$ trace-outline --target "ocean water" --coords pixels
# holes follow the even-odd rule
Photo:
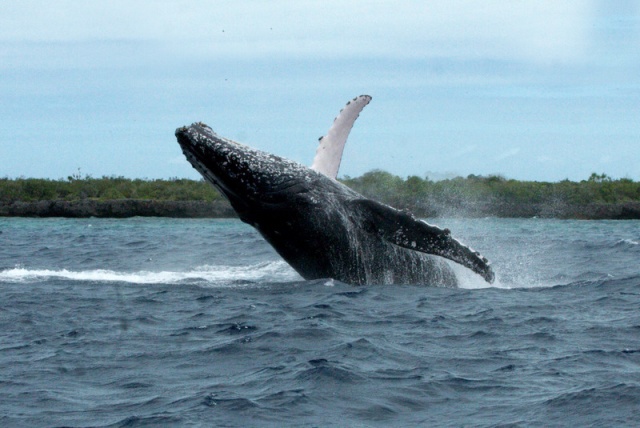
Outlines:
[[[328,279],[304,281],[249,227],[236,220],[134,218],[122,220],[100,219],[0,219],[0,427],[76,426],[120,427],[167,426],[638,426],[640,409],[640,221],[572,221],[533,219],[433,219],[492,260],[498,279],[492,287],[461,267],[462,288],[448,289],[415,285],[355,287]]]

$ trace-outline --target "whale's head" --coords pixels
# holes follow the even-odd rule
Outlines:
[[[291,196],[308,190],[309,184],[319,178],[319,174],[297,163],[268,153],[257,150],[215,134],[210,127],[202,123],[196,123],[189,126],[176,129],[176,136],[185,156],[192,165],[229,200],[233,207],[243,220],[251,222],[249,216],[257,211],[264,211],[265,207],[274,207],[290,200]]]

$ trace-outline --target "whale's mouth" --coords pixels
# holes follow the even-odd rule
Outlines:
[[[225,187],[222,183],[216,176],[199,158],[200,154],[189,146],[183,146],[181,145],[183,149],[183,153],[192,166],[202,175],[205,180],[209,182],[219,191],[226,197],[228,198],[228,193],[230,190]]]
[[[206,165],[203,158],[204,156],[202,152],[196,149],[196,146],[185,132],[177,133],[178,141],[186,158],[189,162],[205,179],[213,184],[217,189],[222,191],[224,189],[217,177]]]

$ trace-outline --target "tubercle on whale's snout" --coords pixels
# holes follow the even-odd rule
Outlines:
[[[179,138],[182,136],[189,138],[187,135],[191,134],[193,136],[194,133],[197,134],[203,131],[208,131],[212,132],[212,128],[202,122],[196,122],[189,126],[184,126],[177,128],[175,132],[175,136]],[[200,127],[202,129],[196,129]]]

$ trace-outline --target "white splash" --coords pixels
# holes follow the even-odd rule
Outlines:
[[[466,268],[456,263],[446,260],[442,260],[449,265],[454,272],[458,282],[458,287],[464,289],[498,288],[508,289],[513,288],[509,285],[501,282],[498,274],[496,271],[496,276],[494,282],[490,284],[484,280],[481,276]]]
[[[184,272],[176,271],[148,271],[126,272],[102,269],[78,271],[63,269],[56,270],[44,269],[30,269],[19,267],[0,271],[0,283],[30,283],[53,279],[58,279],[74,281],[105,282],[103,283],[120,282],[135,284],[177,284],[187,282],[203,283],[207,285],[223,285],[239,281],[260,282],[264,281],[275,282],[280,282],[301,280],[299,275],[283,261],[278,261],[246,266],[204,266]]]
[[[624,244],[631,245],[635,246],[640,244],[638,241],[635,241],[631,239],[622,239],[615,243],[618,244]]]

